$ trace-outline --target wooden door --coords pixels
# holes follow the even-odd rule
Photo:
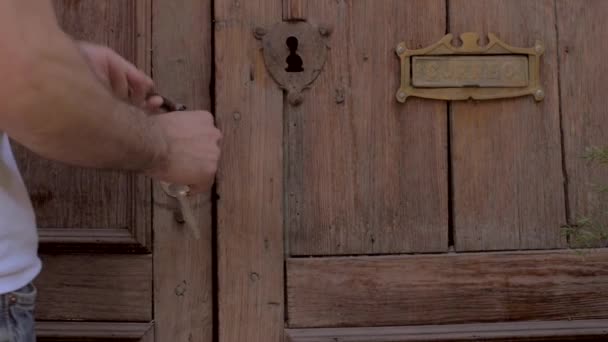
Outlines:
[[[36,282],[40,294],[37,306],[38,336],[41,341],[96,341],[119,340],[128,341],[212,341],[212,268],[211,207],[209,198],[194,199],[193,203],[198,213],[203,234],[201,240],[194,240],[181,225],[174,221],[173,211],[176,204],[147,178],[129,173],[92,171],[69,167],[41,159],[17,146],[17,155],[36,211],[40,235],[43,270]],[[192,107],[210,109],[211,54],[211,1],[115,0],[54,0],[59,22],[72,37],[109,46],[144,70],[153,74],[160,93]]]
[[[608,250],[600,249],[582,256],[572,251],[561,227],[581,216],[599,213],[598,198],[588,184],[608,179],[606,171],[590,169],[581,156],[587,146],[608,145],[607,103],[601,91],[608,86],[602,38],[607,32],[608,3],[602,1],[554,0],[215,0],[216,111],[224,134],[224,155],[218,178],[219,341],[267,341],[317,342],[324,341],[560,341],[608,337]],[[529,47],[540,39],[547,47],[541,63],[541,80],[546,99],[538,103],[531,97],[486,101],[453,102],[412,99],[401,105],[393,97],[399,86],[399,63],[394,49],[401,40],[411,49],[429,46],[450,32],[457,36],[465,32],[494,33],[511,45]],[[299,106],[292,103],[266,70],[262,43],[257,39],[279,22],[301,22],[321,27],[329,48],[326,63]]]

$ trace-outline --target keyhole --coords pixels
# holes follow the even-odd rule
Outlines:
[[[290,36],[286,41],[286,45],[288,46],[290,53],[286,60],[287,65],[286,72],[304,72],[302,59],[297,53],[299,41],[296,37]]]

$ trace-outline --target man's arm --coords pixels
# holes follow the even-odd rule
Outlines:
[[[51,3],[46,0],[2,0],[0,4],[0,50],[3,55],[0,62],[0,121],[0,129],[19,142],[38,154],[48,158],[87,167],[137,170],[142,171],[154,168],[166,160],[168,146],[162,129],[142,111],[119,100],[97,79],[77,46],[57,25]]]

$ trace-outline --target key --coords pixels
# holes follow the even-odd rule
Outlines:
[[[168,196],[176,198],[179,204],[182,218],[184,223],[188,226],[194,236],[197,241],[200,237],[200,232],[194,212],[187,198],[189,190],[189,186],[181,186],[164,182],[161,182],[161,187]],[[183,111],[187,109],[186,106],[177,103],[167,98],[156,93],[151,93],[147,96],[162,96],[163,102],[161,108],[168,112]]]
[[[161,182],[161,186],[165,193],[169,196],[177,199],[184,222],[193,234],[194,238],[198,240],[200,237],[200,233],[196,218],[193,210],[188,200],[189,186],[183,186]]]

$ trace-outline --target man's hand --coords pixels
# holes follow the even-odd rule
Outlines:
[[[78,42],[78,46],[90,64],[97,77],[107,86],[111,89],[116,97],[129,102],[133,105],[152,112],[156,111],[162,103],[162,99],[158,96],[154,96],[147,99],[147,95],[153,92],[154,88],[154,82],[150,77],[110,48],[86,42]]]
[[[1,0],[0,5],[0,50],[3,54],[0,60],[0,74],[3,78],[0,84],[0,100],[0,130],[27,148],[46,158],[84,167],[145,172],[159,180],[192,187],[194,192],[206,191],[211,187],[219,156],[218,142],[221,136],[209,113],[198,111],[151,115],[141,108],[154,85],[150,78],[109,49],[89,44],[78,44],[62,31],[55,18],[50,0]],[[157,97],[156,107],[163,103]]]
[[[197,193],[209,191],[213,183],[220,155],[219,143],[222,137],[220,131],[215,127],[212,114],[202,111],[182,111],[152,116],[148,118],[154,122],[154,126],[159,127],[166,137],[167,149],[166,158],[155,165],[152,169],[147,171],[148,175],[159,180],[180,185],[189,185],[192,193]]]
[[[158,165],[154,165],[153,169],[148,171],[149,175],[159,180],[182,185],[189,185],[193,193],[209,191],[213,183],[220,154],[219,143],[222,133],[214,126],[213,119],[210,113],[202,111],[192,111],[190,112],[176,112],[150,118],[161,130],[164,134],[168,150],[165,158],[160,158]],[[79,47],[91,65],[92,69],[104,84],[112,89],[115,96],[132,104],[153,113],[157,113],[163,102],[162,96],[146,97],[154,91],[154,82],[150,77],[110,48],[86,42],[78,42]]]
[[[210,113],[202,111],[192,111],[188,112],[175,112],[149,118],[159,127],[164,134],[168,150],[166,158],[160,159],[158,164],[148,171],[149,175],[159,180],[177,184],[190,186],[192,193],[204,192],[209,191],[213,183],[220,154],[219,143],[222,133],[214,126],[213,119]],[[147,95],[154,91],[154,83],[152,79],[110,48],[85,42],[79,42],[79,47],[92,66],[93,70],[103,83],[112,89],[114,95],[150,112],[157,113],[163,102],[162,96],[153,96],[147,99]]]

